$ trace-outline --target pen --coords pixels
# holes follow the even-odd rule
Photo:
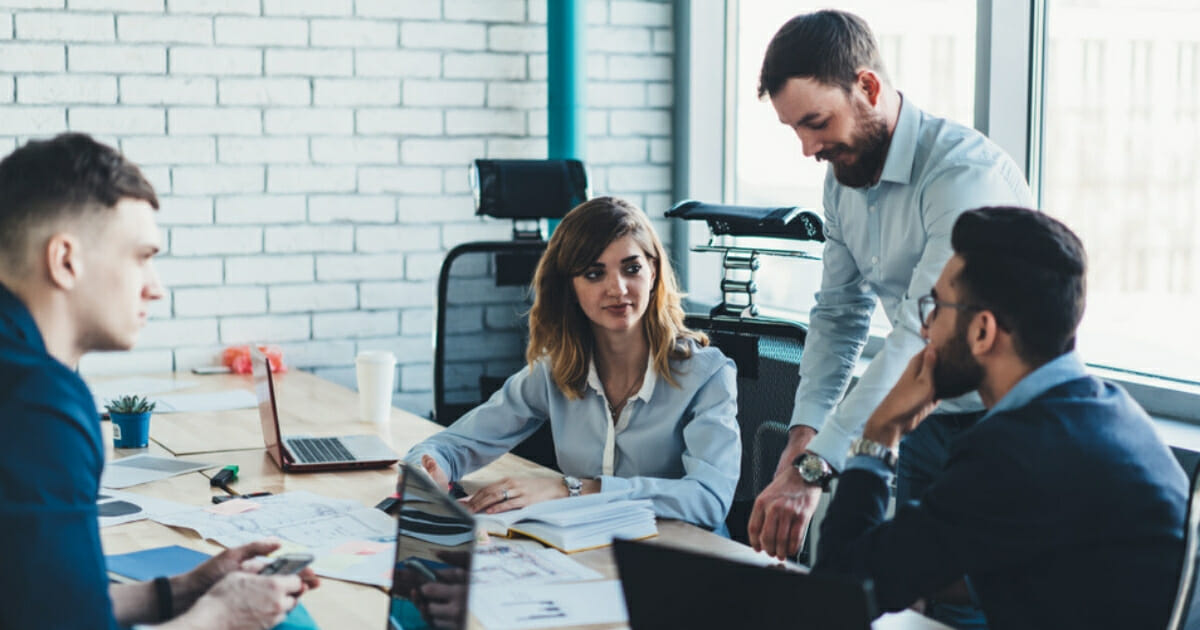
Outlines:
[[[228,496],[212,496],[212,503],[219,504],[229,500],[240,498],[254,498],[258,497],[271,496],[271,492],[263,491],[235,496],[232,495]]]

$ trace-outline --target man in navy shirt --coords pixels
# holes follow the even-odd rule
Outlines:
[[[272,551],[279,545],[263,542],[227,550],[186,574],[139,584],[109,585],[100,540],[96,505],[104,456],[99,419],[91,393],[74,369],[87,351],[131,349],[145,320],[150,303],[164,294],[151,261],[160,248],[160,234],[153,215],[159,204],[153,189],[136,166],[114,150],[81,134],[63,134],[48,141],[31,141],[0,161],[0,429],[0,559],[0,628],[107,628],[161,622],[163,628],[266,628],[280,622],[306,588],[317,585],[310,568],[300,576],[272,577],[251,574],[252,558]]]
[[[912,358],[899,380],[869,418],[861,438],[854,446],[821,530],[816,571],[872,578],[881,610],[898,610],[964,579],[967,592],[979,602],[991,628],[1165,628],[1182,564],[1187,477],[1156,433],[1146,413],[1120,387],[1090,376],[1074,349],[1076,330],[1084,309],[1086,260],[1081,242],[1067,227],[1044,214],[1017,208],[989,208],[965,212],[957,219],[951,237],[954,253],[930,292],[918,301],[927,347]],[[923,422],[938,400],[968,392],[977,390],[988,412],[953,442],[945,468],[919,500],[900,504],[892,521],[883,520],[900,440]]]

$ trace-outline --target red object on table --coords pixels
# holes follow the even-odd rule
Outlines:
[[[250,345],[230,346],[223,352],[222,364],[228,367],[236,374],[249,374],[252,370]],[[257,346],[267,357],[273,373],[282,373],[287,371],[287,366],[283,363],[282,350],[279,346],[265,346]]]

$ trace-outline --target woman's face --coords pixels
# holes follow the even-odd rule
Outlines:
[[[598,334],[603,330],[615,333],[621,333],[636,329],[647,309],[655,278],[653,263],[631,235],[627,235],[612,242],[583,273],[573,278],[573,288],[580,306]]]

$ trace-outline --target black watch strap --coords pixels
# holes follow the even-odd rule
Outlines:
[[[153,580],[157,603],[160,621],[166,621],[172,618],[173,614],[173,595],[169,577],[159,576]]]
[[[806,483],[820,487],[824,493],[830,491],[830,484],[836,474],[826,460],[818,455],[806,452],[794,459],[793,463],[801,477]]]

